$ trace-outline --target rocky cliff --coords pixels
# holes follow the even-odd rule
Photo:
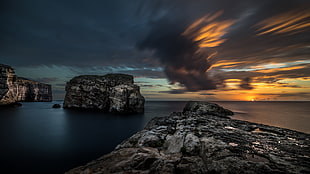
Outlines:
[[[14,103],[21,101],[33,102],[42,101],[51,101],[52,99],[51,85],[46,84],[30,80],[25,78],[20,77],[16,77],[14,69],[11,67],[6,65],[0,64],[0,105],[6,105]]]
[[[133,76],[124,74],[108,74],[103,76],[91,75],[87,75],[79,76],[75,77],[66,84],[66,93],[64,102],[63,107],[66,108],[94,109],[98,110],[102,110],[106,112],[127,113],[138,113],[144,111],[144,97],[140,93],[140,87],[134,84]]]
[[[71,174],[112,173],[222,173],[231,173],[233,174],[246,173],[310,173],[310,135],[286,129],[243,121],[231,119],[227,116],[232,114],[232,112],[217,105],[208,103],[196,102],[191,102],[186,105],[183,112],[177,112],[165,117],[158,117],[151,120],[145,128],[128,139],[116,147],[114,151],[102,157],[83,166],[71,170],[66,174]]]

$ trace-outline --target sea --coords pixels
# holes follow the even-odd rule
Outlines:
[[[0,108],[0,173],[35,173],[54,174],[63,173],[70,169],[86,163],[112,151],[117,145],[135,133],[141,130],[146,125],[148,121],[155,117],[164,117],[175,111],[177,112],[182,110],[186,103],[183,101],[147,101],[145,104],[145,113],[141,114],[122,115],[118,114],[109,114],[100,112],[78,111],[59,108],[59,109],[52,108],[52,104],[62,104],[62,101],[54,101],[52,102],[24,102],[21,107],[11,108]],[[235,112],[233,119],[243,120],[275,126],[294,130],[306,133],[310,133],[310,102],[277,102],[247,102],[217,101],[216,103]]]

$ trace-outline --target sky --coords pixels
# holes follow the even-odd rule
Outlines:
[[[87,74],[102,75],[108,73],[124,73],[133,75],[137,84],[141,87],[141,91],[147,100],[166,100],[247,101],[310,101],[310,2],[306,0],[158,0],[116,0],[110,1],[92,0],[11,0],[9,1],[0,1],[0,63],[14,67],[17,75],[52,85],[54,99],[63,99],[65,92],[65,83],[75,76]]]

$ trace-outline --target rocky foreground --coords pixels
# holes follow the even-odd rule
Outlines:
[[[75,77],[69,81],[66,85],[66,93],[63,106],[65,108],[82,109],[86,109],[101,110],[106,112],[123,113],[138,113],[144,111],[144,97],[141,95],[139,86],[134,84],[133,76],[125,74],[108,74],[103,76],[93,75],[84,75]]]
[[[166,117],[158,117],[151,120],[143,130],[135,134],[116,147],[116,149],[110,153],[83,166],[68,171],[67,174],[114,173],[284,173],[310,173],[310,135],[303,133],[281,128],[232,119],[227,116],[232,114],[232,112],[215,104],[199,102],[189,102],[185,107],[183,112],[176,112]]]
[[[31,80],[21,77],[17,77],[13,68],[7,65],[0,64],[0,106],[16,104],[14,103],[22,101],[31,102],[39,102],[39,101],[43,102],[50,101],[52,100],[52,96],[51,85],[46,84]]]

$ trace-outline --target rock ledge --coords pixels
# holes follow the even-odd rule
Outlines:
[[[191,107],[185,107],[185,113],[177,112],[165,117],[158,117],[151,120],[143,130],[137,133],[117,146],[115,150],[104,156],[83,166],[68,171],[67,174],[74,174],[81,173],[85,174],[96,173],[206,173],[287,173],[310,173],[310,150],[309,146],[310,142],[310,135],[303,133],[281,128],[227,118],[227,114],[215,115],[209,110],[202,110],[202,108],[210,108],[210,103],[193,102],[186,106],[201,105],[195,109]],[[218,108],[214,110],[222,110]]]

